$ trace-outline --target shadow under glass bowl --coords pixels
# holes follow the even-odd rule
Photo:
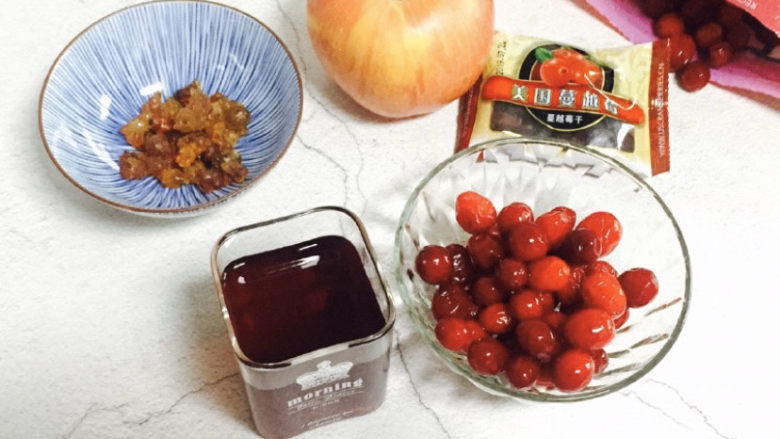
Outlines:
[[[589,399],[616,391],[639,379],[659,363],[674,343],[682,328],[690,298],[690,266],[687,248],[677,222],[661,198],[643,179],[615,160],[594,151],[561,143],[523,139],[503,139],[476,145],[449,158],[432,170],[414,190],[403,211],[396,234],[394,256],[395,277],[406,309],[418,332],[450,369],[465,377],[478,387],[490,393],[522,400],[549,401],[573,401]],[[620,272],[636,267],[645,267],[654,271],[660,283],[659,293],[651,303],[642,308],[630,309],[630,318],[605,348],[609,357],[608,369],[595,377],[583,391],[568,393],[542,388],[516,389],[502,376],[482,376],[471,369],[464,355],[445,350],[437,341],[434,334],[436,322],[430,310],[431,300],[436,288],[423,282],[414,269],[416,254],[427,245],[465,244],[469,236],[456,224],[454,206],[457,195],[465,191],[474,191],[488,197],[497,208],[516,201],[527,203],[537,215],[559,206],[568,206],[576,211],[578,220],[596,211],[609,211],[617,216],[623,227],[623,236],[616,250],[604,258]]]
[[[51,159],[63,175],[80,189],[101,201],[124,210],[147,215],[194,215],[237,194],[259,179],[282,155],[291,142],[301,117],[302,93],[300,76],[289,51],[273,32],[255,18],[233,8],[205,1],[158,1],[128,7],[101,19],[80,33],[60,54],[48,74],[40,96],[39,123],[43,142]],[[237,141],[236,147],[248,172],[246,180],[204,195],[194,184],[175,189],[165,188],[152,177],[127,181],[119,175],[118,159],[124,151],[133,150],[118,130],[139,113],[141,106],[159,90],[165,99],[194,80],[200,81],[203,91],[209,95],[218,92],[244,105],[250,113],[249,133]]]

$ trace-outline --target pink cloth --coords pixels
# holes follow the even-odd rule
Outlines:
[[[713,69],[711,73],[711,82],[723,86],[756,92],[780,99],[780,62],[763,58],[752,52],[742,52],[735,61],[728,65],[717,69]],[[653,33],[651,20],[642,14],[635,0],[584,0],[596,14],[629,40],[636,43],[648,42],[657,39]],[[736,6],[740,7],[753,15],[775,32],[779,32],[778,15],[772,14],[771,7],[772,1],[762,0],[729,0]]]

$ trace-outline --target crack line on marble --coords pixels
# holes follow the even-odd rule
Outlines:
[[[676,394],[679,400],[692,410],[699,414],[705,424],[714,432],[719,436],[725,439],[737,439],[734,437],[728,436],[723,433],[711,423],[708,416],[700,409],[695,405],[691,403],[684,397],[680,391],[673,386],[667,383],[654,379],[648,379],[648,381],[662,386],[670,390]]]
[[[17,237],[29,243],[35,243],[32,237],[29,236],[25,233],[15,228],[11,228],[4,231],[0,235],[0,239],[6,242],[10,241],[12,235]]]
[[[346,168],[340,164],[333,158],[328,154],[322,150],[316,147],[305,142],[300,135],[301,134],[296,134],[295,136],[304,148],[310,150],[315,153],[321,156],[331,163],[339,169],[343,175],[344,191],[344,205],[347,205],[349,200],[348,182],[348,178],[349,174]]]
[[[89,407],[84,413],[76,422],[72,428],[66,433],[61,437],[64,439],[70,438],[77,432],[79,428],[89,416],[95,413],[103,411],[115,412],[124,407],[129,405],[129,403],[125,403],[118,405],[110,407],[99,407],[99,403],[92,403]]]
[[[637,400],[644,405],[660,413],[667,418],[671,420],[677,424],[687,429],[689,428],[687,425],[680,421],[676,418],[668,413],[662,408],[651,403],[642,398],[639,394],[633,391],[629,391],[625,392],[621,392],[624,396],[628,397],[632,397]]]
[[[62,437],[65,439],[70,438],[78,429],[81,425],[92,412],[97,405],[97,403],[93,403],[82,415],[76,422],[74,426],[64,435]]]
[[[400,336],[397,331],[394,330],[396,342],[396,349],[398,352],[403,367],[409,379],[409,381],[420,404],[428,411],[432,414],[436,422],[440,427],[448,439],[452,439],[452,437],[439,416],[434,410],[423,401],[421,393],[420,393],[412,376],[407,363],[402,348],[401,350]]]
[[[324,102],[323,102],[313,95],[310,90],[309,93],[313,100],[328,114],[332,117],[344,127],[345,131],[351,138],[356,147],[356,149],[359,159],[359,163],[358,170],[355,176],[355,185],[358,192],[363,201],[363,206],[361,210],[364,212],[367,204],[367,197],[363,191],[360,178],[364,168],[365,160],[363,154],[362,145],[355,134],[349,126],[349,124],[339,116],[335,114],[332,110],[328,109]]]
[[[317,114],[317,112],[315,111],[311,111],[308,116],[304,117],[301,118],[301,124],[308,124]]]
[[[308,71],[307,66],[303,59],[300,41],[300,36],[292,18],[288,15],[284,8],[281,4],[280,0],[275,1],[277,8],[293,30],[295,37],[295,45],[297,49],[304,76],[307,76]],[[304,83],[304,88],[306,85]]]
[[[358,171],[355,177],[355,182],[357,191],[363,200],[363,206],[361,210],[364,213],[367,206],[367,198],[362,188],[360,178],[363,172],[365,160],[363,154],[362,145],[346,121],[327,107],[326,103],[319,99],[310,87],[307,80],[308,76],[308,67],[304,60],[300,34],[297,27],[292,19],[281,4],[280,0],[276,0],[276,5],[283,17],[288,23],[292,29],[295,36],[295,43],[294,45],[298,55],[304,79],[302,82],[304,88],[315,103],[325,111],[329,115],[343,126],[346,132],[352,139],[356,147],[360,162]]]
[[[150,415],[140,421],[132,422],[137,426],[141,426],[152,420],[166,415],[172,412],[175,407],[176,407],[188,397],[201,392],[207,389],[218,385],[225,381],[235,377],[239,375],[239,372],[235,372],[214,381],[204,383],[197,389],[187,392],[179,397],[174,403],[164,410]]]

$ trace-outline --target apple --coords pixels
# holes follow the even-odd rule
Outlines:
[[[431,112],[458,98],[470,88],[481,74],[488,56],[493,34],[494,13],[493,0],[308,0],[307,8],[308,28],[313,47],[327,74],[350,96],[363,107],[379,115],[391,118],[409,117]]]

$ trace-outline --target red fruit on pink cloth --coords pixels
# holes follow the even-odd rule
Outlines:
[[[665,13],[672,11],[674,8],[674,2],[671,0],[646,0],[639,2],[640,9],[645,15],[651,18],[655,18],[659,17]]]
[[[686,25],[691,27],[695,27],[715,16],[714,3],[710,0],[685,0],[679,7],[680,14],[683,18]]]
[[[694,36],[697,46],[702,47],[708,47],[719,41],[721,41],[724,35],[723,29],[721,25],[715,22],[710,22],[698,27]]]
[[[680,34],[670,37],[670,43],[671,48],[670,57],[670,71],[677,71],[684,66],[693,60],[696,53],[696,44],[693,38],[687,34]]]
[[[683,68],[678,75],[678,79],[681,87],[685,90],[690,92],[698,90],[706,86],[710,79],[710,68],[704,62],[698,61],[693,61]]]
[[[733,59],[733,50],[730,43],[726,41],[719,41],[708,47],[708,62],[711,67],[715,68],[723,66],[730,63]]]
[[[717,20],[720,24],[727,27],[735,25],[742,22],[742,18],[744,14],[742,10],[737,7],[730,4],[724,2],[718,9]]]
[[[747,47],[751,36],[751,31],[749,26],[743,22],[739,22],[727,28],[725,35],[726,41],[731,45],[734,50],[741,50]]]
[[[665,38],[684,33],[685,27],[683,20],[677,13],[670,12],[663,15],[656,20],[653,25],[654,34],[660,38]]]

